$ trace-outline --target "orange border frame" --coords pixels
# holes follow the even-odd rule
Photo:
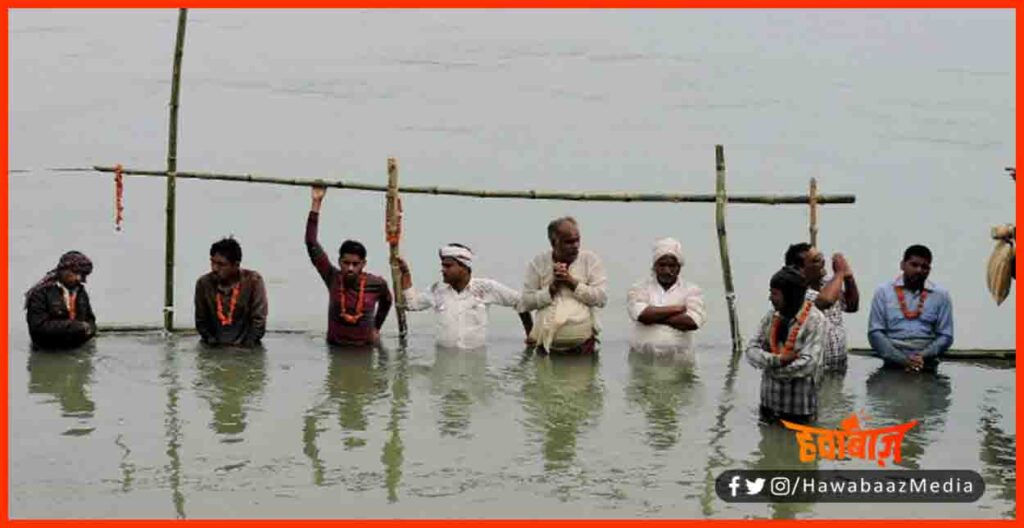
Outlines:
[[[815,524],[838,528],[862,528],[866,525],[884,526],[894,520],[812,520],[790,521],[750,520],[487,520],[257,520],[231,521],[197,520],[104,520],[96,521],[66,520],[9,520],[8,444],[9,434],[8,407],[5,403],[0,411],[0,449],[4,454],[0,464],[4,492],[0,498],[0,525],[20,527],[81,526],[169,526],[173,523],[184,522],[193,527],[212,528],[266,526],[327,526],[342,523],[351,528],[377,528],[414,526],[418,528],[476,527],[507,528],[523,526],[555,526],[561,528],[606,528],[631,525],[649,528],[699,524],[703,525],[749,527],[751,523]],[[290,9],[319,7],[384,8],[434,7],[439,8],[769,8],[986,8],[1020,9],[1020,2],[986,0],[970,7],[966,1],[934,0],[902,0],[895,3],[878,0],[847,0],[839,2],[804,0],[701,0],[694,1],[642,0],[630,3],[619,0],[563,0],[551,2],[540,0],[446,0],[431,2],[419,0],[306,1],[286,6]],[[51,2],[8,0],[0,12],[0,19],[7,34],[8,10],[12,8],[177,8],[183,5],[165,0],[67,0]],[[3,275],[0,291],[5,297],[9,297],[9,247],[8,216],[9,206],[8,185],[0,187],[2,242],[0,249],[0,265]],[[923,520],[899,519],[901,525],[934,528],[969,526],[1011,527],[1016,520]],[[8,392],[8,371],[9,315],[5,304],[0,306],[0,347],[4,352],[0,365],[0,396],[6,403]],[[184,7],[211,8],[269,8],[282,7],[279,2],[264,0],[194,0]],[[2,43],[3,109],[4,138],[8,138],[8,38]],[[1016,81],[1021,62],[1021,33],[1016,31],[1015,99],[1019,102],[1019,86]],[[1015,392],[1017,428],[1023,418],[1020,392]],[[4,174],[9,170],[8,149],[0,157]],[[1022,492],[1019,485],[1016,492],[1018,518]],[[1016,471],[1020,476],[1020,447],[1018,443]],[[1020,322],[1020,299],[1018,295],[1016,323]],[[1016,133],[1016,151],[1020,152],[1021,138]],[[1021,110],[1017,104],[1016,123],[1020,122]],[[1019,350],[1021,338],[1017,336],[1015,345]],[[1021,376],[1018,370],[1015,376],[1019,386]]]

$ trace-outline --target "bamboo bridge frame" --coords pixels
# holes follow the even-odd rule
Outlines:
[[[162,329],[167,332],[182,331],[174,327],[174,276],[176,229],[176,188],[178,179],[187,179],[314,187],[326,187],[385,193],[386,203],[385,231],[389,239],[391,267],[400,339],[405,340],[407,329],[397,261],[399,247],[396,234],[400,228],[401,212],[398,202],[400,193],[456,196],[480,198],[546,200],[589,202],[623,202],[714,203],[719,250],[729,315],[733,353],[736,357],[742,349],[726,232],[725,213],[727,204],[786,205],[805,205],[809,207],[809,242],[816,246],[818,233],[818,206],[856,203],[853,194],[819,195],[816,179],[811,177],[807,194],[776,195],[753,195],[727,194],[725,182],[726,173],[724,147],[720,144],[715,146],[715,193],[709,194],[594,192],[572,192],[529,190],[483,190],[436,186],[398,187],[398,161],[392,157],[387,160],[387,186],[333,179],[282,178],[248,174],[179,171],[177,165],[178,118],[181,74],[188,10],[183,8],[179,12],[173,59],[166,165],[165,169],[124,168],[112,166],[97,166],[82,168],[50,169],[61,172],[113,173],[130,176],[166,178],[164,301]],[[160,329],[155,327],[131,326],[104,329],[110,331],[139,331]]]

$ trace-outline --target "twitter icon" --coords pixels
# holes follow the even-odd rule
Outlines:
[[[745,479],[744,480],[746,487],[746,495],[755,495],[761,492],[764,486],[765,482],[765,478],[757,478],[753,481]]]

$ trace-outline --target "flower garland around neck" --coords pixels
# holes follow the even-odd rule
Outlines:
[[[78,291],[77,290],[69,292],[68,301],[69,320],[76,320],[76,311],[77,307],[76,305],[77,295]]]
[[[928,296],[928,291],[922,287],[920,297],[917,306],[917,310],[913,311],[914,312],[909,311],[905,298],[903,286],[896,285],[894,286],[900,308],[904,317],[909,320],[917,319],[921,314],[923,310],[924,304]]]
[[[355,312],[352,314],[347,313],[345,295],[345,291],[344,282],[342,282],[339,295],[340,299],[340,315],[343,320],[350,324],[356,324],[362,317],[364,313],[363,309],[365,293],[365,288],[367,280],[367,276],[365,273],[360,276],[358,293]]]
[[[216,294],[216,302],[217,316],[222,326],[230,326],[233,321],[233,317],[239,296],[240,292],[240,288],[241,280],[232,287],[229,310],[226,316],[223,312],[223,297],[219,290]]]
[[[787,355],[794,350],[797,337],[802,327],[809,315],[812,304],[810,301],[805,301],[803,306],[796,318],[796,323],[791,330],[782,350],[780,350],[776,339],[778,327],[781,321],[778,313],[774,314],[768,338],[770,350],[773,355]]]

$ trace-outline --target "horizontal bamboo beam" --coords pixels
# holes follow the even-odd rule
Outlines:
[[[974,359],[988,359],[1011,360],[1015,359],[1015,349],[949,349],[941,356],[943,360]],[[861,356],[874,356],[873,350],[869,348],[852,348],[848,350],[850,354]]]
[[[493,198],[613,202],[716,203],[716,194],[626,193],[602,192],[578,193],[530,190],[524,191],[499,191],[475,190],[436,186],[422,187],[403,186],[400,190],[404,194],[425,194]],[[177,179],[191,179],[242,182],[298,186],[317,186],[387,193],[387,185],[375,185],[338,180],[306,179],[295,178],[291,179],[269,177],[250,174],[230,174],[203,172],[186,172],[178,171],[175,175]],[[728,203],[773,205],[794,204],[808,204],[811,198],[806,195],[737,195],[730,194],[727,198]],[[855,204],[855,195],[818,195],[817,204]],[[132,176],[168,177],[167,171],[124,168],[122,174]],[[91,169],[70,169],[74,172],[93,171],[108,173],[114,172],[114,167],[96,166]],[[68,169],[52,169],[61,172],[68,172]]]

